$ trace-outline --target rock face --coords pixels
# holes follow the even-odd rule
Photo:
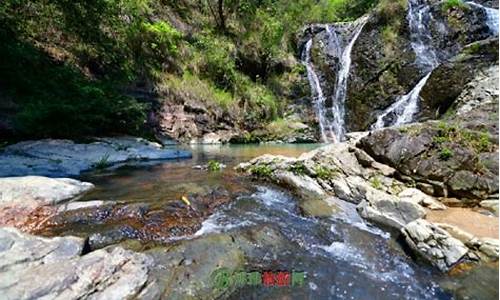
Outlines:
[[[493,87],[498,80],[498,74],[487,70],[490,68],[498,65],[498,38],[490,38],[466,45],[461,52],[441,64],[434,70],[420,94],[421,100],[417,119],[421,120],[430,119],[434,119],[441,116],[447,112],[450,107],[464,104],[464,100],[459,98],[464,90],[465,86],[470,83],[470,86],[478,86],[479,89],[484,89],[486,86]],[[471,90],[471,88],[466,88],[469,94],[474,93],[474,98],[482,99],[489,97],[487,91]],[[478,84],[477,81],[482,77],[488,77],[495,82],[486,84]],[[467,99],[474,103],[482,100]],[[489,88],[490,91],[498,93],[498,90]]]
[[[442,271],[447,271],[468,253],[468,248],[461,242],[453,237],[446,231],[433,224],[421,219],[407,224],[402,231],[405,237],[407,244],[424,258],[437,267]]]
[[[454,105],[450,109],[442,121],[438,122],[431,121],[398,128],[389,128],[373,132],[368,136],[361,139],[358,145],[377,160],[390,165],[406,176],[410,177],[419,183],[432,186],[432,192],[437,196],[453,196],[470,200],[464,201],[476,204],[482,199],[487,199],[490,195],[498,193],[498,114],[496,110],[498,105],[498,65],[483,69],[465,88]]]
[[[411,45],[410,29],[407,14],[407,0],[378,6],[365,26],[353,48],[351,69],[346,106],[348,131],[357,131],[369,129],[369,126],[375,122],[377,115],[395,101],[397,97],[408,93],[424,75],[415,63],[416,57]],[[421,95],[425,107],[419,118],[434,118],[437,107],[443,106],[441,113],[446,112],[446,105],[450,105],[451,98],[457,97],[460,92],[459,87],[473,78],[472,70],[480,59],[484,62],[488,60],[485,56],[459,60],[453,58],[449,63],[446,61],[459,53],[463,47],[473,42],[487,39],[490,35],[486,22],[487,16],[481,8],[473,7],[443,9],[443,1],[426,1],[429,5],[430,20],[426,23],[432,37],[432,46],[436,51],[439,61],[444,63],[428,81],[429,88],[425,87]],[[491,54],[491,59],[496,61],[494,45]]]
[[[181,150],[164,148],[160,145],[140,138],[128,137],[120,138],[104,138],[88,144],[80,144],[67,140],[50,140],[26,141],[5,147],[0,153],[0,177],[11,176],[38,175],[55,177],[76,176],[82,172],[96,168],[105,168],[115,164],[141,160],[159,160],[183,158],[191,158],[191,153]]]
[[[151,289],[155,283],[148,281],[152,262],[147,256],[118,248],[97,251],[81,256],[84,243],[81,239],[70,237],[48,239],[31,236],[10,228],[0,228],[0,238],[2,247],[0,247],[0,294],[8,299],[32,299],[36,298],[59,299],[119,299],[140,297],[144,293]],[[36,248],[36,253],[32,251]]]
[[[378,116],[401,96],[408,94],[430,70],[419,66],[419,58],[415,53],[412,34],[416,34],[411,27],[408,1],[380,2],[371,13],[352,49],[351,58],[352,62],[349,74],[345,107],[347,132],[367,130],[374,124]],[[425,42],[434,53],[439,65],[432,73],[420,94],[421,98],[418,120],[433,119],[445,113],[462,90],[464,85],[471,81],[479,68],[498,63],[498,38],[494,37],[487,24],[488,16],[482,8],[475,5],[448,6],[442,1],[413,1],[415,6],[428,5],[423,17],[425,28]],[[339,59],[331,44],[332,30],[338,36],[343,24],[334,24],[329,26],[314,24],[302,29],[302,35],[299,39],[299,43],[303,49],[307,41],[312,38],[311,59],[327,101],[327,109],[335,105],[329,99],[335,96],[334,86],[339,72]],[[341,39],[340,44],[347,43]]]

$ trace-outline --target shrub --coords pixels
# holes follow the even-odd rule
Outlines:
[[[456,8],[463,9],[467,7],[466,3],[463,2],[463,0],[446,0],[442,2],[442,9],[447,11],[447,10]]]
[[[303,175],[307,173],[307,170],[305,166],[302,162],[299,162],[295,163],[290,166],[289,165],[288,171],[290,171],[294,173],[295,174],[299,175]]]
[[[269,166],[265,165],[257,165],[250,168],[250,173],[259,177],[270,177],[272,174],[272,170]]]
[[[445,160],[447,160],[451,158],[454,154],[452,150],[446,147],[443,147],[440,151],[439,155],[440,159]]]
[[[221,170],[222,168],[222,166],[220,162],[213,160],[209,160],[207,164],[207,169],[212,172],[216,172]]]
[[[330,179],[334,176],[335,172],[332,170],[323,166],[317,166],[314,170],[316,174],[316,177],[321,179],[326,180]]]
[[[383,186],[382,187],[382,183],[379,177],[373,177],[372,179],[371,177],[370,183],[373,188],[381,190]]]

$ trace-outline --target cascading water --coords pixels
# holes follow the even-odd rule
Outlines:
[[[331,97],[332,103],[330,107],[327,107],[327,98],[324,93],[318,76],[314,68],[311,57],[311,50],[313,43],[313,37],[306,44],[302,56],[302,60],[306,67],[312,94],[314,98],[314,103],[317,111],[323,142],[337,142],[343,140],[345,133],[345,104],[348,80],[351,63],[351,53],[353,46],[362,30],[362,29],[368,18],[364,17],[352,23],[345,23],[338,25],[325,25],[324,30],[326,31],[328,39],[328,51],[337,59],[338,63],[336,67],[336,81],[334,87],[334,91]]]
[[[388,126],[401,125],[413,121],[414,116],[418,111],[418,103],[421,89],[423,88],[430,76],[433,70],[438,66],[439,62],[436,52],[432,44],[432,37],[428,25],[432,18],[429,5],[422,3],[418,0],[410,0],[409,5],[407,18],[409,23],[410,30],[411,44],[412,48],[416,55],[416,65],[426,74],[409,93],[401,97],[394,103],[385,110],[382,114],[378,116],[376,123],[372,125],[372,129],[382,128]]]
[[[420,92],[425,85],[432,72],[439,64],[439,60],[435,49],[432,44],[432,36],[428,25],[432,22],[433,18],[430,12],[430,7],[425,1],[419,0],[409,0],[409,5],[407,18],[408,20],[411,34],[411,46],[416,55],[416,65],[426,74],[409,93],[401,97],[394,103],[385,110],[382,114],[378,116],[377,121],[371,127],[371,129],[376,129],[388,126],[395,126],[409,123],[413,121],[415,116],[418,111],[418,104],[420,96]],[[484,10],[487,18],[486,23],[492,35],[498,35],[499,31],[499,17],[497,9],[485,7],[473,2],[466,3]]]
[[[493,35],[499,35],[499,10],[497,9],[486,7],[481,5],[474,2],[467,2],[467,4],[473,6],[477,7],[485,11],[487,17],[486,24]]]
[[[318,116],[319,120],[320,129],[323,141],[328,141],[325,129],[325,113],[324,109],[325,105],[325,99],[320,82],[318,76],[315,71],[311,61],[311,49],[313,41],[312,38],[306,43],[302,58],[306,67],[308,79],[309,83],[310,83],[313,100]]]

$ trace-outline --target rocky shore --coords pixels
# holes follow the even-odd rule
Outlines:
[[[460,262],[482,261],[483,262],[498,261],[499,242],[498,238],[494,239],[475,236],[454,225],[430,222],[425,218],[430,210],[448,210],[446,198],[427,194],[416,188],[414,181],[404,181],[405,177],[392,167],[378,162],[357,146],[372,138],[368,133],[350,135],[351,140],[345,143],[329,145],[296,158],[266,155],[239,165],[238,169],[257,177],[289,188],[301,198],[301,206],[306,213],[311,201],[323,201],[326,206],[334,206],[331,196],[356,204],[361,217],[384,228],[389,229],[397,235],[402,234],[408,246],[416,253],[443,271],[448,271]],[[496,224],[498,218],[492,215],[490,226]],[[471,201],[478,204],[481,199]],[[471,188],[470,195],[475,192]],[[471,203],[467,198],[466,203]]]
[[[57,177],[78,176],[82,172],[94,169],[102,169],[118,165],[146,160],[161,160],[191,158],[190,152],[173,148],[166,148],[157,143],[151,142],[141,138],[131,137],[118,137],[116,138],[99,138],[89,143],[78,143],[68,140],[54,140],[50,139],[33,141],[27,141],[7,146],[0,150],[0,177],[34,175]]]

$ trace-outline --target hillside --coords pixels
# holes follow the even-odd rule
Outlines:
[[[340,21],[357,18],[375,4],[376,0],[338,1],[318,1],[312,0],[290,1],[202,1],[188,0],[176,1],[122,0],[64,1],[23,1],[7,0],[0,3],[0,57],[1,137],[12,139],[41,138],[79,138],[126,133],[160,138],[169,137],[186,142],[212,132],[221,131],[228,138],[235,136],[241,141],[251,141],[255,139],[251,132],[265,137],[269,129],[279,135],[290,133],[281,120],[298,112],[307,117],[301,121],[314,127],[313,114],[293,106],[310,94],[304,68],[298,61],[297,31],[307,23]],[[313,140],[315,130],[310,130]]]

